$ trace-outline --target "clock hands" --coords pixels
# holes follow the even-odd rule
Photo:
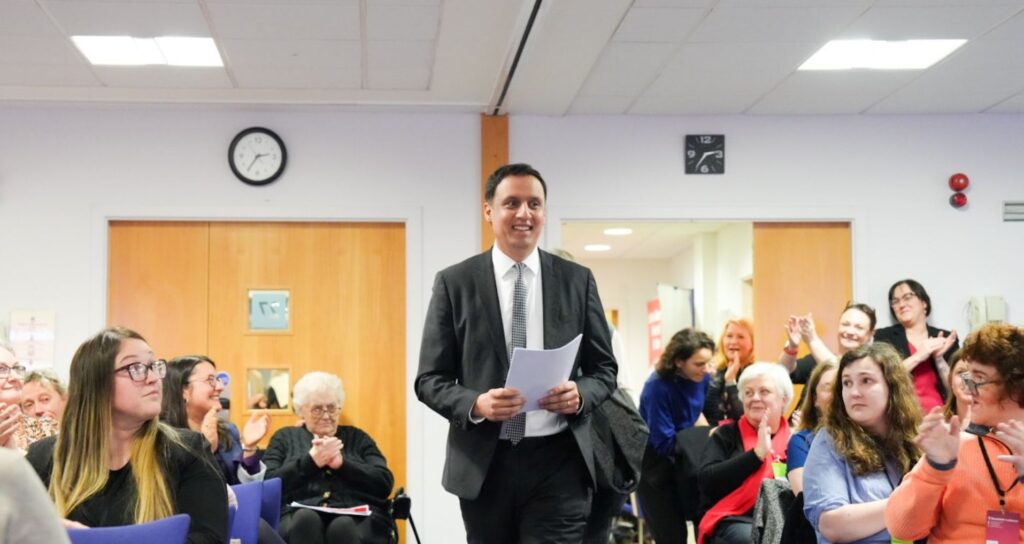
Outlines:
[[[254,165],[256,161],[262,157],[268,155],[264,153],[262,153],[255,155],[255,156],[246,170],[250,172],[253,165]]]
[[[704,152],[700,159],[694,167],[695,169],[700,167],[701,163],[710,156],[718,158],[722,158],[723,152],[720,150],[716,150],[714,151],[708,151]]]

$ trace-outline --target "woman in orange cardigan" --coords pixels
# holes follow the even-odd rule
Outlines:
[[[954,414],[947,423],[939,406],[924,418],[917,441],[925,455],[891,496],[885,514],[887,527],[894,538],[913,540],[927,537],[929,543],[973,543],[991,541],[1006,542],[988,528],[1005,518],[1003,512],[1018,515],[1024,511],[1024,485],[1018,484],[1024,476],[1024,427],[1021,423],[1024,419],[1024,329],[1007,324],[992,324],[983,327],[969,336],[962,349],[962,358],[967,364],[960,378],[972,396],[970,426],[961,434],[961,420]],[[1024,531],[1019,522],[1009,532],[1013,542],[1024,542]]]

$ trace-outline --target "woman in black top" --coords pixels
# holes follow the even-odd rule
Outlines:
[[[70,370],[70,389],[59,435],[35,443],[29,448],[28,459],[46,485],[60,515],[67,519],[67,526],[113,526],[143,523],[182,513],[190,515],[192,524],[186,541],[190,544],[224,544],[228,535],[226,487],[199,435],[193,432],[174,429],[159,422],[161,403],[161,380],[166,371],[165,361],[154,360],[152,350],[139,334],[124,328],[111,328],[101,332],[81,345],[74,355]]]
[[[280,477],[282,481],[282,497],[285,508],[279,529],[287,541],[296,544],[320,544],[326,542],[339,542],[361,544],[384,544],[390,541],[392,522],[385,509],[394,481],[385,459],[370,436],[356,427],[338,425],[344,394],[340,378],[323,372],[311,372],[296,382],[293,395],[295,408],[305,423],[300,427],[282,428],[275,433],[263,458],[267,468],[267,478]],[[288,506],[294,501],[306,505],[345,508],[367,505],[371,514],[365,517],[319,513],[313,510]]]

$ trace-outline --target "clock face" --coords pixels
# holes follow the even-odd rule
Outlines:
[[[278,135],[269,129],[254,127],[240,132],[229,145],[229,163],[233,172],[241,181],[253,185],[263,185],[268,184],[276,180],[284,170],[287,159],[287,153],[283,142]]]
[[[724,135],[685,135],[685,174],[724,174]]]

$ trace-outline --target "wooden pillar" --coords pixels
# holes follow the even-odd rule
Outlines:
[[[488,250],[493,245],[493,233],[489,224],[484,220],[482,211],[487,178],[499,167],[509,163],[508,115],[494,116],[481,114],[481,168],[480,203],[481,217],[481,250]]]

